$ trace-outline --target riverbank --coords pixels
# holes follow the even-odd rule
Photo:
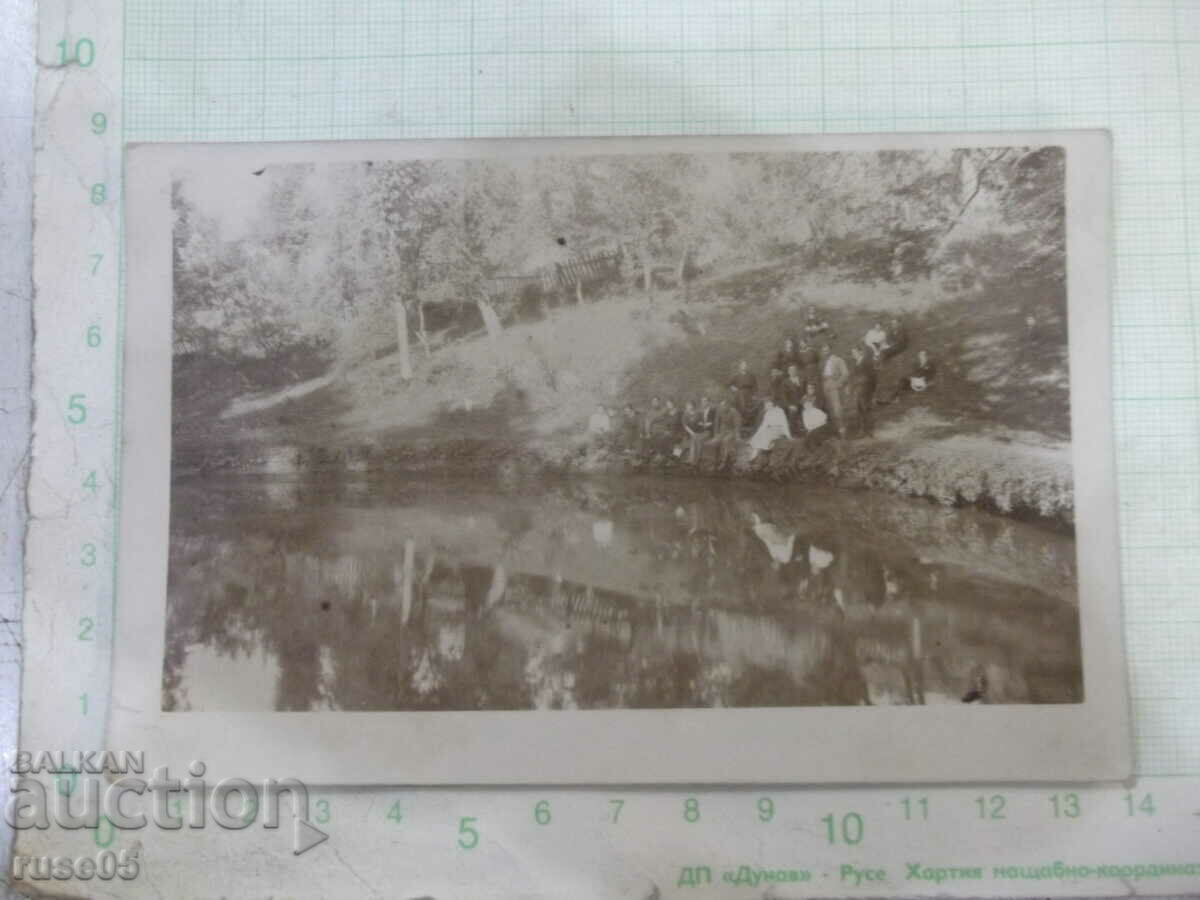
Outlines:
[[[943,293],[927,283],[856,283],[775,266],[730,273],[692,285],[687,293],[662,290],[651,300],[632,294],[556,309],[544,318],[510,325],[498,339],[468,338],[416,360],[412,379],[401,379],[396,354],[265,390],[225,392],[177,366],[173,442],[176,474],[237,473],[497,474],[502,477],[636,472],[821,484],[921,498],[946,506],[972,506],[1003,515],[1071,528],[1073,507],[1064,299],[1056,286],[1033,292],[998,283],[969,296]],[[586,420],[597,404],[642,408],[655,396],[683,401],[705,394],[718,399],[739,358],[760,372],[786,335],[797,331],[810,304],[829,323],[834,347],[843,354],[873,322],[893,313],[903,315],[912,340],[908,351],[887,363],[880,377],[886,391],[907,372],[918,349],[929,349],[939,368],[935,388],[920,395],[906,394],[874,411],[873,437],[826,443],[785,466],[768,456],[751,461],[746,447],[730,470],[718,474],[668,458],[644,459],[590,442]]]
[[[1069,447],[1018,436],[994,434],[954,435],[943,438],[913,438],[913,429],[882,429],[878,437],[841,442],[830,441],[783,468],[768,453],[754,460],[744,451],[730,468],[719,472],[662,457],[642,459],[606,448],[537,444],[516,440],[439,439],[425,438],[388,446],[370,442],[345,446],[285,445],[259,446],[245,445],[175,455],[176,476],[233,474],[302,477],[375,476],[405,477],[482,476],[511,479],[607,474],[657,474],[667,477],[713,478],[833,486],[851,491],[873,491],[926,500],[945,507],[971,507],[1022,520],[1040,522],[1060,530],[1073,528],[1074,501]]]

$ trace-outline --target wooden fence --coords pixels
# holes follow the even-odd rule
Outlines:
[[[564,262],[549,264],[529,274],[497,276],[491,279],[490,292],[499,297],[512,298],[521,297],[527,290],[534,289],[544,295],[559,290],[569,290],[593,285],[615,279],[619,276],[621,257],[620,249],[576,256]]]

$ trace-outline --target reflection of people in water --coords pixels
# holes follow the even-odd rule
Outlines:
[[[988,703],[988,681],[985,667],[977,664],[972,671],[969,688],[962,698],[962,703]]]
[[[886,599],[886,586],[883,566],[873,549],[868,544],[861,544],[852,552],[844,552],[839,554],[834,570],[834,577],[842,591],[843,598],[848,608],[865,606],[872,608],[880,608]]]
[[[583,650],[544,657],[550,703],[568,703],[566,673],[575,671],[580,708],[633,703],[643,658],[657,674],[635,699],[652,704],[800,697],[803,703],[860,702],[858,686],[868,678],[873,702],[921,702],[924,696],[971,703],[1058,702],[1080,689],[1076,620],[1048,603],[1025,601],[1043,593],[1020,584],[1009,593],[1001,580],[964,574],[962,568],[931,561],[943,528],[964,529],[972,519],[900,505],[892,519],[894,503],[864,503],[847,522],[839,521],[840,501],[808,486],[783,490],[715,482],[625,479],[618,485],[588,478],[586,486],[548,487],[537,501],[506,488],[463,501],[458,486],[411,488],[338,517],[334,551],[318,512],[279,512],[297,519],[284,538],[255,536],[262,513],[217,524],[206,520],[198,538],[208,561],[197,568],[183,555],[172,572],[177,636],[218,651],[247,634],[279,659],[279,677],[268,703],[302,711],[320,704],[346,709],[517,709],[536,702],[524,669],[529,656],[571,617],[570,630],[596,651],[583,670]],[[698,681],[666,679],[672,652],[696,648]],[[1054,572],[1039,551],[1057,541],[1038,532],[1018,547],[1035,572]],[[180,650],[164,673],[164,689],[186,705],[189,673],[167,680],[186,663]],[[729,666],[740,693],[709,694],[717,664]],[[980,540],[952,545],[965,554],[994,552]]]
[[[755,534],[766,548],[772,560],[773,567],[777,568],[788,563],[792,560],[796,538],[795,532],[786,533],[781,529],[770,523],[762,520],[757,513],[752,513],[752,527]]]
[[[596,544],[603,547],[607,547],[611,545],[613,536],[613,522],[608,519],[598,519],[593,522],[592,531],[593,539]]]
[[[828,651],[821,669],[827,692],[827,702],[845,706],[870,704],[868,686],[857,658],[855,635],[843,618],[830,629]]]
[[[814,544],[809,546],[808,553],[809,564],[811,569],[814,574],[819,574],[830,566],[834,560],[834,554]]]

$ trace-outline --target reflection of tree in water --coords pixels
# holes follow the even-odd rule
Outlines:
[[[483,709],[846,705],[959,701],[978,683],[987,702],[1067,702],[1081,698],[1077,611],[1056,589],[1073,584],[1073,541],[1011,523],[959,518],[959,528],[934,508],[833,505],[816,495],[707,489],[651,482],[560,484],[541,492],[466,494],[461,485],[427,486],[405,496],[389,496],[387,487],[333,491],[310,508],[272,515],[249,482],[224,496],[196,493],[186,522],[173,522],[164,684],[164,708],[192,708],[197,703],[186,673],[192,654],[234,660],[259,652],[278,662],[274,709]]]

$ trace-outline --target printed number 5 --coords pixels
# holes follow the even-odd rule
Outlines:
[[[83,402],[86,398],[86,394],[73,394],[69,397],[67,418],[70,423],[75,424],[81,424],[87,419],[87,409]]]
[[[479,842],[479,832],[471,825],[477,821],[477,817],[461,817],[459,825],[459,836],[458,843],[459,847],[465,850],[469,850],[475,848]]]

